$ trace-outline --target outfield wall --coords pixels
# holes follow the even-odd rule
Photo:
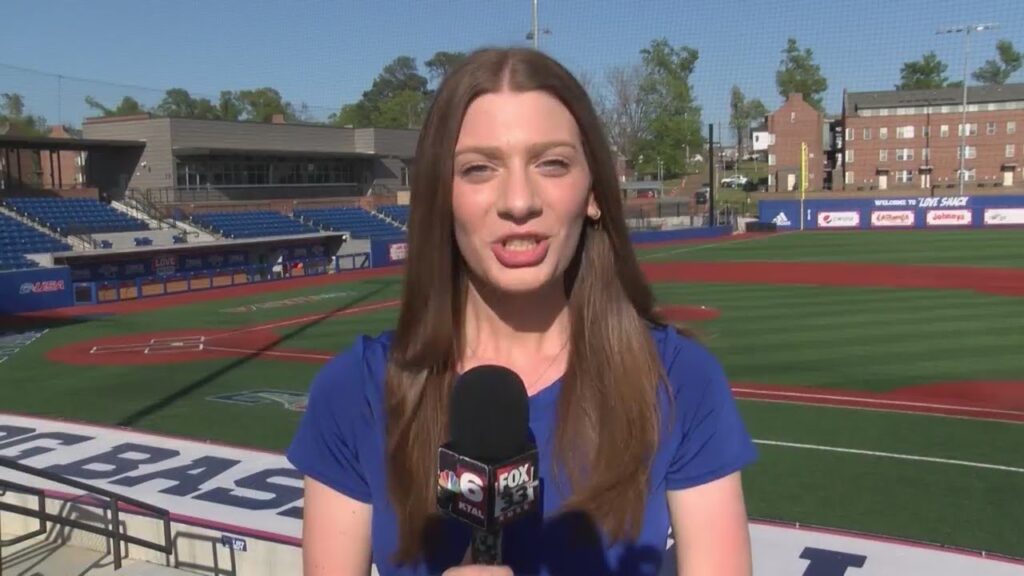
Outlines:
[[[809,199],[804,201],[801,215],[801,200],[762,200],[759,204],[759,221],[775,223],[779,231],[800,230],[802,217],[804,229],[824,230],[829,229],[925,229],[992,228],[1024,226],[1024,196],[1013,196],[954,196],[905,198]]]
[[[635,244],[639,244],[707,239],[726,236],[733,234],[733,228],[729,226],[685,228],[671,230],[645,231],[632,232],[629,239]],[[370,266],[374,268],[403,265],[407,256],[408,242],[403,237],[392,239],[377,239],[371,241]]]
[[[69,267],[48,267],[0,273],[0,315],[28,312],[71,306],[73,302],[71,272]]]

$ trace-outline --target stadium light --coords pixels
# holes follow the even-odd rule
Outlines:
[[[994,29],[999,25],[995,23],[987,23],[985,24],[971,24],[938,30],[936,34],[940,35],[960,33],[964,34],[964,58],[962,88],[962,115],[960,131],[961,140],[960,145],[960,165],[958,173],[959,185],[959,195],[964,196],[964,184],[966,177],[965,169],[966,151],[966,138],[968,130],[966,121],[967,107],[967,80],[969,53],[969,42],[971,33]]]
[[[541,33],[546,34],[551,34],[550,30],[546,28],[543,30],[539,30],[538,19],[538,0],[532,0],[532,23],[531,30],[526,35],[526,39],[532,41],[532,45],[534,49],[538,49],[539,36]]]

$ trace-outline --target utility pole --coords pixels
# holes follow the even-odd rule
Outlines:
[[[532,0],[532,19],[531,30],[526,34],[526,39],[532,41],[532,47],[537,50],[539,46],[539,36],[541,33],[546,34],[551,34],[550,30],[546,28],[542,31],[539,27],[538,4],[538,0]]]
[[[709,227],[715,227],[715,211],[714,204],[715,192],[717,188],[715,177],[715,162],[714,123],[708,123],[708,153],[709,175],[708,210],[708,223]]]
[[[970,36],[972,32],[979,32],[996,28],[999,24],[970,24],[939,30],[936,34],[943,34],[964,33],[964,57],[962,87],[962,116],[960,128],[960,156],[959,173],[959,195],[963,197],[966,175],[965,169],[966,151],[966,140],[968,129],[966,121],[968,104],[967,97],[967,85],[970,42]]]

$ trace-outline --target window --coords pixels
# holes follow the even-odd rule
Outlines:
[[[853,184],[854,182],[854,172],[850,171],[846,171],[845,174],[845,183],[848,184]]]
[[[888,159],[888,150],[886,149],[880,149],[879,152],[879,161],[882,162],[886,162]]]
[[[863,134],[862,136],[864,140],[870,140],[872,137],[872,129],[869,127],[867,127],[863,129]]]
[[[929,161],[930,159],[930,148],[925,147],[927,148],[922,148],[921,160],[925,162]]]
[[[949,136],[949,126],[944,124],[940,126],[940,137],[945,138]]]
[[[887,139],[888,135],[888,132],[887,127],[883,127],[879,129],[879,138],[883,140]]]
[[[976,169],[972,168],[965,171],[965,176],[964,180],[968,182],[976,180]]]
[[[977,123],[968,123],[967,126],[967,136],[976,136],[978,133],[978,127]],[[958,124],[958,136],[964,136],[963,124]]]
[[[910,139],[914,138],[914,126],[901,126],[896,128],[896,139]]]
[[[775,154],[769,154],[768,157],[768,165],[773,167],[776,163],[776,158]]]
[[[1007,144],[1005,147],[1005,157],[1008,158],[1013,158],[1015,155],[1015,145],[1013,144]]]
[[[1014,121],[1007,121],[1006,126],[1006,133],[1009,135],[1015,134],[1016,130],[1016,122]]]
[[[989,135],[995,135],[996,133],[996,122],[987,122],[986,129],[986,134]]]
[[[976,158],[977,152],[977,148],[974,146],[967,146],[963,148],[966,150],[966,159],[972,159]],[[961,148],[958,147],[957,152],[957,159],[959,160],[961,157]]]
[[[790,123],[795,123],[796,115],[796,113],[795,112],[791,112],[790,115]]]
[[[405,166],[401,166],[400,171],[400,185],[404,187],[409,185],[408,181],[409,179],[408,168]]]
[[[846,131],[846,140],[851,141],[854,139],[853,135],[854,133],[854,129],[852,128],[847,128]]]
[[[898,170],[896,173],[896,179],[897,183],[902,184],[908,184],[913,182],[913,170]]]
[[[847,150],[845,154],[845,161],[848,165],[849,164],[854,162],[854,150]]]
[[[910,148],[906,148],[902,149],[897,149],[897,161],[909,161],[914,159],[914,149]]]
[[[923,126],[922,129],[922,137],[926,138],[930,137],[930,127],[928,126]]]

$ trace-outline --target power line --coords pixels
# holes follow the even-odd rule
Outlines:
[[[110,81],[93,78],[88,78],[51,72],[7,63],[0,62],[0,68],[4,68],[54,78],[58,83],[58,92],[63,93],[63,81],[68,80],[130,90],[135,90],[151,92],[162,95],[166,93],[170,88],[162,88]],[[332,112],[337,112],[341,106],[314,105],[302,102],[296,103],[292,105],[304,106],[311,110],[320,110]],[[218,99],[220,95],[193,91],[189,90],[189,95],[193,97],[206,98],[213,101]]]

